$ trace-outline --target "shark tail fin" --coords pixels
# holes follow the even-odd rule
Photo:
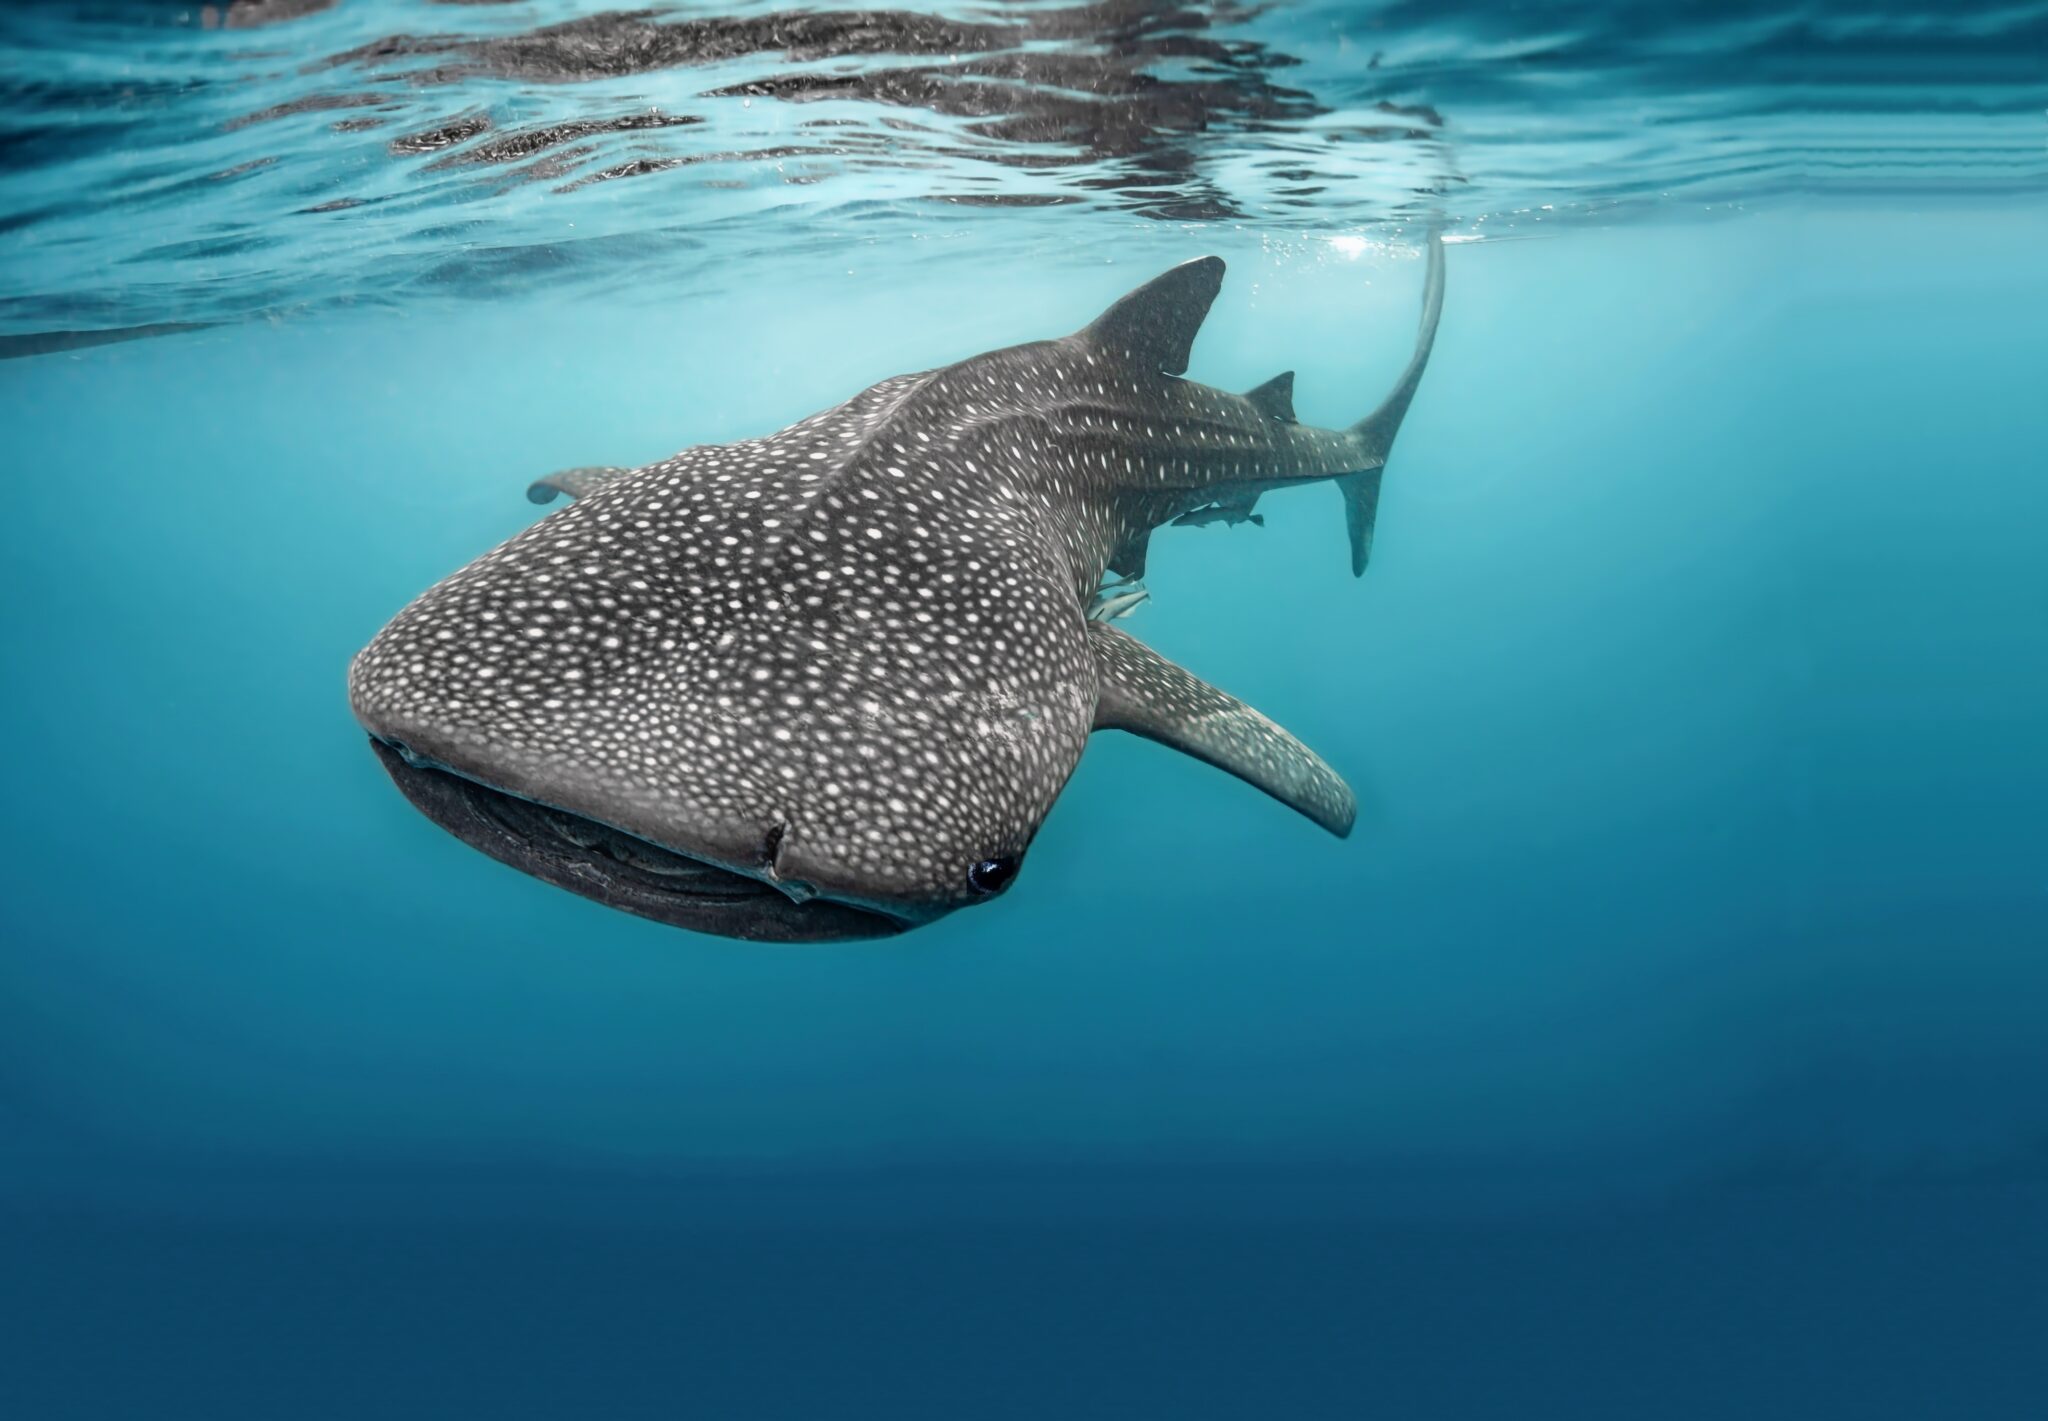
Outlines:
[[[1441,313],[1444,285],[1444,258],[1441,226],[1432,226],[1427,239],[1427,272],[1421,319],[1416,344],[1400,380],[1378,408],[1352,426],[1350,432],[1363,444],[1366,456],[1363,469],[1335,480],[1344,498],[1354,577],[1362,575],[1369,560],[1382,476],[1391,447],[1428,363]]]

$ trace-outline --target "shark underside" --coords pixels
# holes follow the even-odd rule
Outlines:
[[[1429,356],[1443,297],[1443,247],[1431,236],[1419,340],[1392,394],[1348,429],[1315,429],[1294,419],[1291,372],[1240,395],[1181,379],[1224,270],[1215,257],[1189,262],[1132,291],[1082,331],[883,381],[842,404],[765,438],[692,448],[644,468],[582,467],[536,481],[529,497],[572,501],[415,599],[353,661],[351,705],[397,784],[427,816],[476,848],[554,884],[645,917],[744,939],[820,940],[900,932],[1004,891],[1095,729],[1125,729],[1240,776],[1338,836],[1350,832],[1356,803],[1340,776],[1286,730],[1111,625],[1140,601],[1148,540],[1161,525],[1260,522],[1253,506],[1272,489],[1330,480],[1342,490],[1355,572],[1369,559],[1382,469]]]

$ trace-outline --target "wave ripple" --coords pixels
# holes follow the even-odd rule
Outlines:
[[[1740,208],[1792,195],[1843,191],[2041,195],[2048,175],[2048,0],[1989,8],[1880,3],[1794,6],[1733,0],[1624,4],[1303,0],[1290,6],[1195,0],[803,10],[756,4],[716,15],[691,5],[599,10],[561,0],[247,0],[196,7],[106,0],[0,12],[0,249],[12,279],[0,301],[0,336],[228,321],[331,304],[493,294],[533,280],[610,285],[686,282],[721,261],[975,229],[975,247],[1086,240],[1134,222],[1231,222],[1320,235],[1443,216],[1473,235],[1524,235],[1545,223]]]

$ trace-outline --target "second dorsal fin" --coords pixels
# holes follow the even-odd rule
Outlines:
[[[1221,259],[1210,255],[1173,268],[1120,298],[1080,333],[1081,337],[1107,351],[1123,353],[1166,374],[1181,375],[1187,369],[1193,342],[1220,287],[1225,267]]]
[[[559,471],[535,481],[527,489],[529,500],[538,504],[550,503],[558,494],[566,494],[572,499],[579,499],[629,472],[627,468],[616,466],[584,466]]]
[[[1292,401],[1294,371],[1286,371],[1245,392],[1244,398],[1268,417],[1290,423],[1296,422]]]

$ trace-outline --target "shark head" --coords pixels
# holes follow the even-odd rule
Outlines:
[[[392,620],[352,663],[350,704],[399,788],[431,818],[480,850],[555,884],[659,921],[740,937],[809,941],[894,933],[999,895],[1016,876],[1034,834],[1082,752],[1094,707],[1085,626],[1070,589],[1034,570],[1035,538],[1023,522],[907,491],[882,463],[871,477],[824,477],[861,425],[827,421],[762,443],[705,447],[608,481],[426,592]]]

